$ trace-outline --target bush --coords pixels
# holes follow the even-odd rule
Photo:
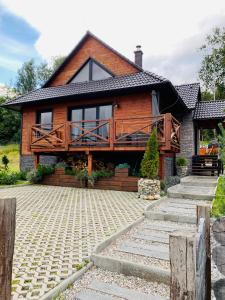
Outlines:
[[[118,169],[128,168],[129,170],[130,166],[128,163],[123,163],[116,166],[117,170]]]
[[[31,171],[27,173],[27,180],[31,182],[32,183],[38,183],[42,181],[44,175],[49,175],[53,173],[55,169],[54,166],[47,165],[43,165],[39,164],[36,170],[31,170]]]
[[[176,165],[179,166],[187,166],[188,164],[187,159],[184,157],[180,157],[176,158]]]
[[[87,169],[83,169],[83,170],[78,171],[75,176],[76,176],[77,179],[81,181],[89,180],[88,179],[88,173]]]
[[[158,174],[159,160],[158,144],[157,139],[157,132],[155,128],[154,128],[148,140],[144,156],[141,162],[141,175],[146,178],[151,179],[156,179]]]
[[[19,171],[21,172],[17,172],[17,180],[21,180],[25,181],[27,178],[27,171]]]
[[[8,169],[9,160],[7,156],[8,155],[3,155],[2,160],[2,164],[4,165],[5,169]]]
[[[97,170],[92,172],[92,173],[88,178],[89,183],[93,186],[96,181],[102,178],[105,178],[113,176],[113,172],[105,169],[101,169],[103,170]]]
[[[16,183],[18,179],[17,174],[18,173],[10,173],[5,170],[4,171],[0,171],[0,185],[11,185]]]
[[[223,216],[225,215],[225,176],[221,176],[219,179],[216,191],[216,195],[214,200],[213,201],[212,214],[214,217],[218,217]]]
[[[66,168],[67,166],[68,165],[64,162],[58,162],[55,166],[55,168]]]

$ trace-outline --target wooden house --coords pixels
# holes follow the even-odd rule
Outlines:
[[[21,169],[31,168],[40,163],[52,163],[69,155],[75,157],[82,154],[87,157],[89,174],[93,169],[93,160],[100,159],[116,164],[121,163],[128,163],[134,168],[138,166],[143,155],[149,135],[153,128],[157,128],[160,156],[160,177],[174,175],[174,163],[175,155],[181,152],[189,158],[195,153],[197,132],[193,117],[196,104],[200,99],[200,89],[199,84],[192,84],[180,86],[175,86],[168,80],[157,75],[142,69],[142,51],[139,45],[136,47],[134,63],[122,55],[88,31],[81,40],[47,82],[40,88],[6,103],[5,107],[21,111],[22,115],[21,156]]]

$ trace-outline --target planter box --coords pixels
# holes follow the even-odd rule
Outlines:
[[[69,175],[65,174],[65,169],[63,168],[57,168],[53,174],[44,176],[44,178],[42,182],[41,183],[45,185],[62,186],[68,187],[85,188],[86,186],[85,182],[82,182],[72,175]]]

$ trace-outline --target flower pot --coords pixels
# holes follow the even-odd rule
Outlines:
[[[156,179],[152,179],[141,178],[138,182],[138,197],[145,200],[156,200],[160,198],[160,181]]]
[[[188,168],[187,166],[177,166],[177,174],[179,177],[183,177],[187,176]]]

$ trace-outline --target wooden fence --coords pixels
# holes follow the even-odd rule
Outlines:
[[[197,233],[176,232],[169,236],[170,257],[171,273],[170,299],[175,300],[207,300],[211,299],[211,262],[210,239],[210,206],[197,206]]]
[[[12,267],[14,247],[15,235],[15,225],[16,205],[16,201],[15,197],[10,199],[0,199],[0,299],[9,300],[11,299],[11,287]]]

